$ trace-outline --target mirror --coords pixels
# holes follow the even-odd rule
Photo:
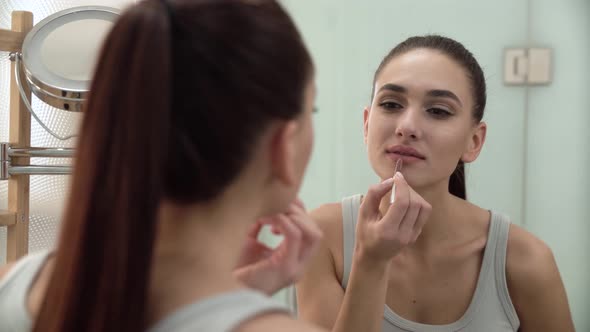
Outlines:
[[[88,87],[100,46],[118,15],[119,10],[110,7],[88,6],[81,6],[68,9],[58,12],[46,18],[37,24],[27,35],[24,41],[22,51],[22,62],[25,69],[26,79],[33,93],[42,101],[54,107],[67,111],[80,112],[88,91]]]
[[[413,35],[441,34],[460,41],[472,52],[482,67],[486,78],[488,99],[484,119],[488,125],[487,138],[481,154],[475,162],[468,165],[466,178],[468,199],[479,206],[500,211],[511,217],[512,221],[544,241],[553,251],[567,292],[575,325],[578,331],[590,331],[590,317],[587,313],[590,302],[590,260],[586,257],[589,250],[590,218],[590,176],[586,168],[590,160],[588,126],[590,122],[590,96],[587,89],[590,84],[590,2],[575,0],[556,1],[468,0],[445,1],[429,0],[315,1],[283,0],[282,2],[293,16],[312,54],[316,68],[317,99],[318,113],[314,115],[316,138],[313,154],[300,195],[308,207],[313,208],[328,202],[339,202],[343,197],[366,192],[369,185],[377,182],[378,178],[369,164],[363,138],[363,109],[370,101],[373,75],[381,60],[393,46]],[[551,83],[540,85],[509,85],[504,80],[505,50],[515,48],[548,48],[552,50],[551,69]]]
[[[69,91],[86,90],[97,54],[92,54],[100,45],[116,14],[135,1],[131,0],[104,0],[98,1],[86,0],[35,1],[3,0],[0,3],[0,29],[11,29],[11,12],[16,11],[28,11],[33,13],[35,28],[45,26],[42,30],[49,29],[45,37],[37,41],[37,55],[35,60],[42,69],[53,74],[58,83],[53,85]],[[69,176],[35,175],[30,177],[29,252],[33,252],[53,246],[57,237],[63,206],[67,196],[69,185]],[[77,132],[83,113],[63,110],[50,105],[33,94],[31,98],[31,105],[40,120],[57,135],[50,135],[45,128],[36,121],[31,121],[31,146],[53,148],[75,148],[76,139],[64,141],[54,136],[65,138]],[[12,73],[9,52],[0,52],[0,81],[7,83],[0,85],[0,142],[9,142],[9,109],[10,91],[8,82]],[[37,158],[31,158],[31,164],[59,166],[72,162],[69,158]],[[6,227],[0,227],[0,264],[5,264],[7,235]],[[8,181],[0,181],[0,209],[7,209],[8,195]],[[32,70],[37,78],[49,83],[48,75]],[[24,72],[21,77],[23,85],[29,84]],[[63,53],[64,58],[60,60],[54,57]],[[52,23],[41,24],[50,21],[50,17],[56,19]],[[59,42],[54,46],[53,41]]]

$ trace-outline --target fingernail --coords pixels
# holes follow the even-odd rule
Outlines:
[[[395,179],[402,179],[404,178],[402,173],[398,171],[398,172],[395,173],[394,178]]]

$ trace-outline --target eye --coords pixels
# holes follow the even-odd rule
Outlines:
[[[379,106],[387,110],[391,110],[400,109],[404,107],[400,104],[392,101],[387,101],[380,103]]]
[[[452,116],[453,114],[449,111],[445,109],[436,107],[431,108],[427,109],[427,112],[433,116],[439,118],[446,118]]]

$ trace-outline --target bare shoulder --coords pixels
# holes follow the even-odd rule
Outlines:
[[[270,314],[264,315],[242,324],[237,331],[240,332],[273,332],[277,331],[290,332],[323,332],[328,331],[311,324],[295,319],[289,315],[276,313],[278,314]]]
[[[313,210],[309,213],[311,217],[323,230],[327,230],[335,228],[341,224],[342,216],[342,209],[340,203],[327,203],[329,204],[324,204]]]
[[[343,228],[341,227],[342,213],[342,208],[340,203],[328,203],[320,206],[315,209],[310,211],[309,216],[315,221],[325,234],[325,235],[330,234],[334,231]]]
[[[530,287],[540,286],[558,273],[557,266],[552,251],[546,243],[529,232],[516,225],[511,224],[508,239],[507,250],[506,267],[509,279],[517,286]]]
[[[323,232],[323,245],[327,247],[335,261],[334,264],[338,266],[341,259],[338,258],[342,256],[342,234],[343,230],[342,223],[342,208],[340,203],[329,203],[320,206],[310,212],[311,219],[314,220]]]
[[[513,304],[521,323],[519,331],[527,332],[532,331],[574,331],[573,323],[566,292],[553,254],[549,246],[537,237],[518,226],[512,224],[508,238],[506,264],[506,269],[508,289]]]
[[[8,273],[11,270],[15,263],[13,262],[14,263],[5,264],[7,265],[0,266],[0,280],[2,280]]]

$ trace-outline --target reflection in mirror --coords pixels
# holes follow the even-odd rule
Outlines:
[[[590,141],[587,125],[590,121],[590,95],[586,92],[590,82],[590,40],[586,34],[590,29],[590,2],[570,0],[560,2],[542,1],[454,1],[452,9],[447,3],[433,0],[397,1],[374,0],[371,4],[328,0],[310,3],[296,0],[284,0],[308,42],[318,69],[318,106],[323,111],[315,115],[316,140],[315,148],[302,191],[305,203],[311,208],[355,194],[366,193],[368,186],[379,180],[368,162],[362,127],[362,110],[370,103],[372,75],[384,54],[395,45],[412,35],[443,34],[459,41],[472,51],[485,72],[488,97],[484,121],[489,125],[485,145],[477,161],[466,166],[467,193],[469,201],[483,208],[498,211],[510,217],[511,221],[540,239],[551,249],[563,280],[576,329],[580,331],[590,331],[590,317],[585,313],[590,305],[590,289],[586,286],[590,277],[590,263],[585,256],[590,249],[587,237],[590,232],[590,206],[586,203],[590,193],[590,176],[585,168],[590,162],[586,146]],[[550,82],[539,85],[518,85],[505,81],[505,49],[551,49]],[[292,293],[284,292],[283,297],[292,302]]]

